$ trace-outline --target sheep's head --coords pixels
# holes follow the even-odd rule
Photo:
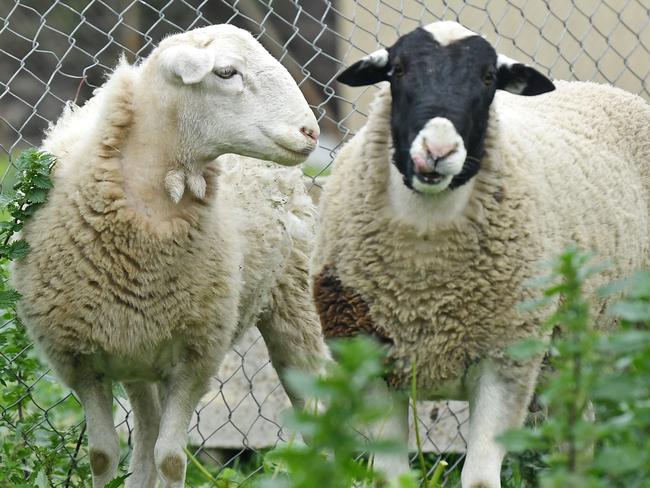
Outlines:
[[[405,185],[420,193],[437,193],[463,185],[478,172],[483,154],[490,107],[497,88],[521,95],[537,95],[553,90],[554,86],[550,80],[536,70],[498,54],[487,40],[455,22],[436,22],[401,36],[392,47],[376,51],[351,66],[339,75],[338,81],[353,86],[369,85],[380,81],[390,81],[392,100],[391,124],[394,149],[394,163],[403,176]]]
[[[164,103],[174,108],[177,119],[181,150],[188,152],[180,158],[191,159],[195,162],[209,161],[224,153],[232,153],[269,160],[286,165],[302,163],[316,147],[319,131],[316,119],[296,83],[285,68],[248,32],[231,25],[215,25],[172,36],[164,40],[150,58],[160,77],[160,82],[170,87],[165,93],[171,98]]]

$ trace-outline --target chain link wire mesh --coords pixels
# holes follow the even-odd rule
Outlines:
[[[586,80],[611,83],[650,100],[650,3],[646,0],[502,0],[481,1],[349,0],[106,0],[2,0],[0,11],[0,163],[3,173],[2,190],[12,187],[14,157],[24,148],[38,146],[47,125],[58,117],[66,100],[82,104],[102,82],[123,52],[131,62],[146,56],[164,35],[216,23],[231,23],[249,30],[290,70],[317,115],[322,129],[321,146],[304,168],[313,181],[309,192],[317,199],[330,163],[341,144],[363,124],[368,104],[377,88],[354,89],[336,84],[333,77],[344,66],[383,45],[391,45],[400,34],[436,19],[456,20],[485,35],[504,54],[539,67],[556,78]],[[277,413],[288,404],[258,334],[251,333],[229,354],[212,389],[198,407],[190,432],[192,452],[205,461],[224,468],[251,464],[251,472],[261,468],[250,459],[258,449],[269,447],[285,437]],[[68,468],[54,475],[55,486],[71,486],[75,478],[88,474],[83,438],[85,426],[78,401],[43,368],[27,382],[14,364],[31,360],[32,345],[12,346],[11,340],[18,332],[10,321],[0,325],[0,369],[4,383],[23,385],[22,393],[15,398],[0,397],[0,437],[14,434],[28,454],[46,463],[51,455],[39,442],[46,439],[50,450],[67,459]],[[465,449],[464,426],[467,421],[467,406],[456,401],[422,404],[418,421],[425,440],[425,449],[437,453],[440,459]],[[125,443],[130,443],[133,422],[123,392],[115,391],[117,416]],[[27,418],[32,419],[27,433],[23,426]],[[463,458],[454,456],[452,466]]]

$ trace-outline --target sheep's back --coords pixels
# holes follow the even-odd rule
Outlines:
[[[611,87],[590,83],[560,82],[556,91],[540,97],[520,97],[501,93],[495,102],[497,122],[488,141],[487,169],[497,169],[504,172],[511,181],[503,187],[525,187],[531,201],[531,230],[542,242],[544,249],[542,258],[546,260],[571,244],[593,251],[612,262],[612,267],[603,277],[611,278],[648,264],[650,182],[647,163],[650,159],[650,106],[640,98]]]
[[[231,209],[242,238],[243,253],[242,274],[243,285],[240,306],[240,334],[248,327],[256,324],[272,306],[272,292],[293,266],[296,254],[310,255],[312,251],[315,219],[315,208],[305,189],[301,169],[282,167],[275,163],[242,156],[228,155],[218,158],[223,170],[219,180],[220,201]]]

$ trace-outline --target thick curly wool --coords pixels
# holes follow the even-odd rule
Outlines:
[[[556,91],[540,97],[520,97],[499,91],[492,106],[484,156],[478,176],[451,195],[423,195],[401,193],[398,200],[391,185],[390,91],[384,87],[373,104],[366,126],[340,151],[321,200],[321,225],[312,262],[313,288],[325,332],[355,326],[325,299],[332,290],[323,290],[323,276],[336,277],[341,288],[367,304],[369,314],[358,329],[367,330],[369,323],[386,332],[395,366],[391,380],[397,386],[407,386],[411,376],[411,358],[416,360],[421,391],[436,394],[445,383],[461,381],[468,367],[482,358],[504,359],[506,346],[519,339],[540,334],[543,311],[523,312],[516,305],[535,296],[536,291],[525,283],[542,272],[538,265],[572,243],[595,251],[612,260],[612,266],[590,286],[621,276],[648,263],[649,240],[648,229],[650,138],[650,107],[638,97],[610,87],[593,84],[558,82]],[[612,322],[602,313],[598,320],[604,328]],[[444,207],[461,215],[445,219]]]
[[[24,227],[22,237],[30,244],[31,252],[13,266],[12,280],[22,296],[18,313],[51,366],[78,397],[86,413],[89,457],[95,488],[105,487],[116,475],[121,454],[112,414],[112,382],[121,381],[133,407],[134,441],[126,488],[154,488],[159,478],[165,488],[184,487],[186,456],[184,451],[191,415],[231,344],[246,327],[257,325],[264,338],[272,361],[296,406],[304,401],[286,384],[285,369],[294,368],[318,374],[328,354],[308,291],[308,259],[313,238],[314,208],[305,191],[301,172],[247,158],[222,156],[233,153],[268,159],[284,165],[301,163],[314,148],[319,131],[314,114],[286,69],[247,32],[231,25],[215,25],[169,36],[138,66],[121,62],[101,89],[81,108],[68,107],[47,136],[42,148],[57,157],[49,200]],[[219,75],[224,66],[233,68],[233,77]]]
[[[83,108],[68,110],[49,134],[42,147],[59,158],[54,173],[54,187],[45,206],[27,223],[21,236],[32,246],[29,255],[16,263],[12,274],[16,289],[21,292],[20,313],[30,332],[65,381],[76,367],[69,356],[98,353],[115,379],[155,378],[170,358],[160,356],[161,349],[177,336],[190,339],[192,360],[197,369],[214,370],[222,354],[242,328],[255,324],[279,301],[287,301],[286,294],[306,298],[291,305],[298,308],[301,319],[310,314],[306,269],[313,235],[314,212],[298,169],[289,169],[243,157],[225,156],[205,168],[206,194],[202,200],[188,194],[177,206],[169,201],[169,218],[161,218],[158,209],[140,208],[129,193],[129,166],[119,155],[134,117],[132,83],[139,68],[123,65],[118,68],[105,88]],[[294,324],[301,329],[288,337],[287,349],[295,339],[305,341],[315,353],[324,352],[314,311],[312,320]],[[283,312],[291,317],[296,308]]]

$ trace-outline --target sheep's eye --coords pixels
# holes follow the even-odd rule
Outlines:
[[[491,86],[495,80],[495,75],[493,72],[489,71],[483,75],[483,83],[487,86]]]
[[[404,75],[404,68],[401,62],[397,62],[393,67],[392,72],[393,76],[400,77]]]
[[[233,68],[227,67],[229,68],[222,68],[214,70],[214,73],[218,76],[223,79],[227,79],[232,78],[236,73],[237,75],[237,71]]]

